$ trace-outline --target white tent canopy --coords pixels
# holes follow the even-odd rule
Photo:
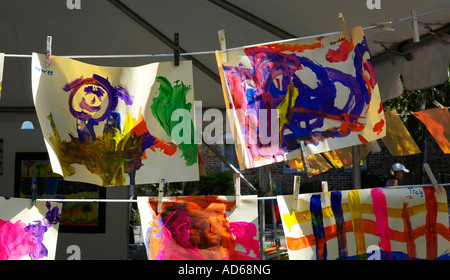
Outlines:
[[[219,48],[218,30],[225,29],[227,47],[232,48],[292,38],[312,36],[342,31],[337,16],[339,12],[343,14],[348,28],[359,26],[367,27],[365,33],[374,61],[382,98],[386,100],[401,95],[403,88],[398,76],[402,74],[407,89],[419,89],[440,84],[448,80],[448,66],[450,62],[450,48],[445,41],[450,42],[450,0],[401,0],[395,1],[381,0],[377,1],[347,0],[248,0],[244,1],[232,0],[169,0],[159,1],[137,0],[74,0],[70,1],[28,0],[3,0],[0,21],[0,52],[6,53],[0,111],[33,111],[30,76],[30,56],[32,52],[44,53],[48,34],[53,38],[52,55],[68,56],[117,55],[139,55],[138,57],[108,58],[80,58],[80,60],[93,64],[115,66],[133,66],[158,61],[173,60],[173,33],[179,33],[182,58],[194,61],[194,73],[195,99],[203,101],[203,107],[225,108],[215,58],[211,52]],[[421,38],[419,43],[414,43],[411,15],[411,10],[415,10],[418,17],[418,28]],[[370,3],[379,4],[379,8],[370,9]],[[165,56],[150,56],[150,54],[168,54]],[[385,31],[386,27],[395,31]]]

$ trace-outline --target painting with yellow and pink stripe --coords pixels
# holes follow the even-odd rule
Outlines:
[[[392,189],[385,188],[367,189],[359,189],[321,193],[299,194],[296,210],[293,210],[293,195],[286,195],[277,197],[289,254],[289,259],[330,260],[354,260],[358,259],[367,260],[422,260],[450,259],[450,240],[447,196],[443,187],[428,186]]]

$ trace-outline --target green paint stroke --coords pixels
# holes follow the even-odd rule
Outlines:
[[[158,97],[153,98],[153,103],[150,107],[154,116],[158,121],[169,137],[172,137],[172,130],[183,121],[184,122],[189,121],[190,123],[186,127],[190,127],[190,141],[186,141],[178,144],[178,148],[181,150],[187,166],[190,166],[197,162],[197,145],[195,142],[195,134],[192,119],[187,120],[183,119],[172,120],[173,113],[178,109],[183,109],[190,112],[192,108],[192,103],[186,103],[186,94],[191,90],[191,86],[186,86],[182,81],[176,80],[173,87],[168,79],[162,76],[158,76],[156,79],[160,84]],[[186,131],[182,129],[179,136],[180,138],[184,139],[183,135]]]

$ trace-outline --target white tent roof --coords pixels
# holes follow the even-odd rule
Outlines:
[[[159,1],[137,0],[72,0],[67,1],[31,0],[3,0],[0,19],[0,52],[6,53],[0,111],[33,110],[30,61],[29,57],[14,57],[13,54],[29,55],[33,52],[45,53],[47,34],[53,37],[52,50],[54,55],[117,55],[140,54],[169,54],[162,57],[106,58],[85,58],[79,59],[92,64],[115,66],[132,66],[158,61],[173,60],[173,37],[175,32],[179,33],[181,52],[194,54],[180,59],[194,59],[194,81],[196,100],[203,100],[203,107],[225,108],[214,55],[210,52],[219,48],[217,30],[225,29],[227,47],[231,48],[280,40],[325,34],[342,30],[337,16],[341,11],[349,28],[360,25],[367,28],[365,33],[374,61],[383,101],[401,94],[403,90],[398,78],[401,73],[405,79],[405,85],[412,90],[443,83],[449,77],[447,72],[450,61],[450,48],[436,40],[436,34],[431,34],[429,27],[442,39],[450,42],[450,0],[399,0],[395,1],[381,0],[366,1],[358,0],[242,0],[169,0]],[[418,25],[421,38],[420,43],[412,43],[413,32],[410,10],[415,10],[418,16]],[[373,25],[381,22],[393,22],[385,26],[396,31],[385,31]],[[81,3],[81,9],[68,9],[68,3]],[[380,4],[380,9],[368,9],[367,2]],[[395,65],[391,63],[389,53],[395,58]]]

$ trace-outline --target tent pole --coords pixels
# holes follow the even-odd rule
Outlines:
[[[260,237],[259,235],[260,243],[260,260],[265,260],[265,251],[264,253],[265,246],[265,200],[260,200],[258,205],[259,207],[259,216],[258,214],[259,219]],[[267,187],[271,187],[271,174],[270,165],[266,165],[259,168],[259,174],[260,178],[259,183],[259,196],[264,197],[267,190]]]
[[[360,149],[358,145],[354,146],[352,146],[352,159],[353,163],[352,174],[352,184],[354,189],[361,189],[361,182],[360,155]]]

